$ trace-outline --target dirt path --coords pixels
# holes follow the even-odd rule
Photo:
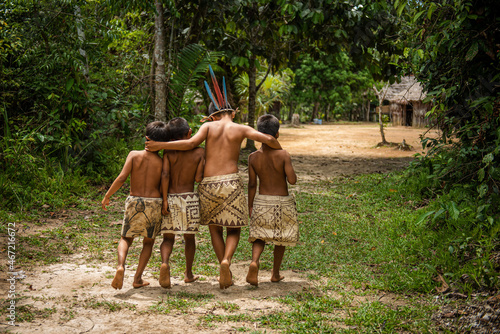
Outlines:
[[[420,135],[427,130],[407,127],[389,127],[385,129],[386,141],[400,143],[404,141],[414,149],[408,151],[404,151],[397,148],[387,147],[375,147],[381,141],[381,137],[378,125],[373,123],[351,124],[335,124],[326,125],[306,125],[301,128],[283,127],[280,131],[280,141],[284,149],[288,150],[292,156],[295,168],[304,181],[313,178],[325,178],[344,175],[375,173],[384,173],[405,168],[413,158],[416,153],[423,153],[420,142]],[[436,137],[437,131],[431,131],[426,135]]]
[[[251,287],[244,281],[249,262],[234,263],[232,267],[236,285],[225,291],[220,291],[215,277],[204,277],[192,284],[185,284],[180,277],[173,277],[173,288],[169,290],[161,289],[156,278],[146,270],[145,277],[152,285],[141,289],[131,288],[136,262],[132,261],[126,272],[124,290],[114,291],[110,286],[114,270],[111,266],[98,264],[81,255],[71,255],[62,263],[27,270],[25,278],[17,281],[17,292],[22,298],[16,307],[28,306],[37,315],[32,322],[19,322],[16,328],[8,327],[3,319],[0,325],[0,332],[7,329],[17,333],[133,333],[137,332],[190,333],[210,333],[235,332],[242,326],[259,331],[258,324],[246,322],[243,316],[250,313],[254,316],[280,310],[286,310],[286,306],[269,298],[316,288],[321,281],[311,281],[306,278],[311,273],[303,272],[283,271],[286,280],[277,284],[269,283],[270,271],[261,270],[258,277],[262,282],[258,288]],[[379,172],[383,173],[405,167],[418,150],[402,151],[392,148],[373,148],[380,140],[379,130],[376,124],[346,125],[306,125],[300,128],[282,127],[280,139],[283,147],[291,153],[299,179],[298,186],[311,180],[344,175]],[[173,308],[162,313],[150,312],[151,308],[160,308],[169,297],[181,293],[186,293],[190,296],[207,294],[214,295],[190,308],[188,312]],[[419,148],[419,137],[423,129],[401,128],[387,128],[386,139],[392,142],[400,142],[404,139],[415,148]],[[214,316],[219,315],[243,315],[239,322],[217,322],[214,327],[199,324],[199,316]],[[355,302],[377,300],[396,305],[399,297],[388,294],[357,297]],[[9,288],[3,272],[1,286],[2,290]],[[29,232],[20,230],[17,234],[22,235]],[[274,332],[267,327],[266,333]]]

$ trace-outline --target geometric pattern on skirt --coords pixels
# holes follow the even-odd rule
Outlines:
[[[121,236],[126,237],[136,237],[141,236],[151,238],[155,238],[160,229],[162,220],[161,212],[162,204],[162,198],[149,198],[133,196],[128,196],[125,202],[125,211],[122,226]]]
[[[198,190],[200,198],[200,209],[201,219],[200,223],[203,225],[214,225],[226,227],[240,227],[248,225],[248,209],[246,197],[244,193],[242,180],[237,172],[232,174],[222,175],[209,177],[205,177],[198,186]]]
[[[299,238],[299,229],[297,217],[297,212],[295,199],[293,195],[283,196],[259,195],[255,197],[253,205],[252,214],[249,227],[249,241],[253,242],[258,239],[265,241],[266,243],[281,246],[295,246]]]
[[[160,233],[181,234],[193,234],[198,233],[198,231],[200,220],[200,212],[199,197],[197,192],[188,192],[186,193],[168,194],[168,203],[170,214],[163,216],[162,224]]]

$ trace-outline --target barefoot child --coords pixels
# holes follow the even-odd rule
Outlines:
[[[284,278],[279,272],[285,249],[285,246],[294,246],[298,240],[299,235],[296,206],[294,197],[289,195],[287,181],[292,185],[296,183],[296,175],[292,165],[290,156],[287,151],[271,149],[268,145],[263,144],[259,150],[249,155],[249,165],[248,204],[250,215],[249,241],[253,242],[252,251],[252,259],[246,279],[251,285],[258,286],[258,280],[259,260],[266,243],[274,244],[274,261],[271,282],[279,282]],[[279,121],[274,115],[264,115],[259,118],[257,123],[258,131],[279,138]],[[256,197],[257,176],[259,180],[259,193]]]
[[[200,217],[198,192],[194,192],[194,183],[202,181],[204,160],[204,149],[199,147],[192,150],[186,151],[165,150],[163,156],[164,171],[167,175],[169,182],[162,182],[164,212],[170,209],[170,214],[164,215],[160,231],[163,235],[163,241],[160,247],[162,261],[159,282],[163,288],[171,288],[169,260],[175,240],[175,234],[184,234],[185,246],[186,268],[184,279],[186,283],[194,282],[198,277],[193,275],[192,266],[196,249],[195,236],[198,231]],[[188,123],[184,118],[176,117],[169,121],[168,125],[169,139],[172,141],[190,138],[192,131]]]
[[[116,289],[121,289],[123,285],[125,266],[125,262],[129,248],[136,236],[144,236],[143,245],[136,273],[134,277],[133,288],[139,288],[150,284],[142,279],[142,275],[151,255],[154,239],[160,229],[161,221],[162,197],[160,191],[160,185],[162,178],[162,160],[158,155],[158,151],[141,151],[131,151],[128,156],[121,172],[110,187],[102,201],[102,207],[105,211],[109,204],[110,198],[124,183],[130,174],[130,193],[125,202],[125,211],[120,240],[118,247],[118,265],[116,273],[111,285]],[[145,135],[158,141],[167,141],[167,125],[163,122],[152,122],[147,125]]]
[[[220,265],[219,287],[224,290],[233,284],[230,268],[232,258],[239,242],[241,226],[247,226],[248,218],[247,206],[243,188],[243,183],[238,173],[238,161],[242,141],[246,138],[265,143],[271,148],[282,149],[277,140],[272,136],[261,133],[248,126],[238,124],[233,122],[235,112],[227,102],[227,98],[217,89],[218,103],[214,99],[209,89],[207,89],[212,99],[209,111],[211,122],[203,124],[195,135],[189,139],[163,143],[152,141],[146,141],[146,149],[155,150],[161,149],[174,150],[191,150],[205,141],[205,156],[204,177],[198,188],[200,199],[200,224],[209,226],[212,244]],[[226,226],[227,233],[225,241],[223,237],[223,230]]]

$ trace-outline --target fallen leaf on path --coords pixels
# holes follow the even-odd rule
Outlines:
[[[449,286],[446,282],[442,276],[443,275],[437,274],[439,275],[435,278],[433,280],[437,282],[441,282],[442,283],[441,287],[436,287],[436,291],[440,293],[443,293],[449,290]]]

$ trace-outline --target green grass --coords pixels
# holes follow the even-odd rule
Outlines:
[[[179,312],[186,313],[190,312],[192,308],[199,307],[207,303],[214,298],[214,294],[196,294],[185,292],[180,292],[178,293],[168,294],[149,308],[149,310],[155,312],[155,313],[168,314],[174,310]]]

